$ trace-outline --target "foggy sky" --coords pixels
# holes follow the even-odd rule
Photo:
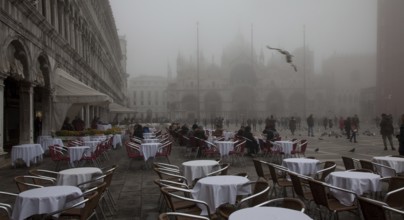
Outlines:
[[[127,42],[127,72],[131,75],[167,75],[167,64],[169,63],[174,75],[176,70],[176,58],[179,52],[186,57],[192,56],[196,57],[196,25],[199,21],[199,45],[206,59],[210,61],[214,57],[215,63],[219,64],[223,49],[234,39],[237,33],[241,33],[247,41],[251,42],[251,25],[253,25],[253,43],[255,51],[259,53],[262,48],[267,59],[271,57],[273,53],[265,49],[265,45],[269,45],[282,48],[290,51],[303,46],[303,30],[305,25],[306,35],[306,45],[314,51],[316,71],[319,71],[322,60],[326,59],[334,53],[345,54],[376,53],[377,0],[110,0],[119,35],[125,35]]]

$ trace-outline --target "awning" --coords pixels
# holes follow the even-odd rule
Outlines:
[[[109,107],[110,112],[115,113],[135,113],[135,110],[128,108],[124,106],[120,105],[116,103],[111,103],[110,102]]]
[[[55,82],[56,87],[55,94],[54,102],[75,103],[90,103],[88,104],[101,103],[112,102],[111,98],[107,95],[100,92],[86,85],[75,78],[62,69],[58,68],[56,71]]]

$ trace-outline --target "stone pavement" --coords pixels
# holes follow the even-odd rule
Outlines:
[[[125,220],[123,219],[140,220],[156,220],[158,215],[158,206],[159,190],[153,182],[157,177],[153,170],[144,168],[144,161],[141,160],[133,161],[130,167],[126,152],[124,148],[121,147],[110,152],[111,161],[104,162],[103,166],[108,166],[114,164],[118,165],[118,169],[114,175],[111,189],[114,197],[118,205],[118,213],[109,219]],[[382,141],[380,135],[372,136],[358,135],[358,143],[351,143],[345,138],[338,138],[325,136],[321,138],[319,131],[316,137],[307,137],[305,132],[301,131],[301,137],[297,131],[295,138],[302,139],[308,139],[309,142],[306,156],[313,156],[322,161],[331,160],[337,162],[337,169],[344,170],[343,166],[341,156],[348,156],[360,159],[370,159],[375,156],[398,154],[398,151],[384,151]],[[27,174],[29,169],[23,165],[16,168],[11,167],[10,158],[2,159],[5,166],[0,168],[0,191],[17,192],[17,188],[13,180],[14,176]],[[246,157],[247,161],[246,165],[236,164],[231,165],[228,172],[229,174],[241,172],[247,172],[251,180],[257,179],[251,157]],[[184,157],[184,151],[182,147],[174,145],[170,159],[173,164],[179,165],[184,161],[191,159]],[[54,164],[49,157],[45,157],[41,163],[32,167],[44,169],[54,169]],[[280,132],[283,137],[292,138],[289,131],[281,131]],[[355,216],[347,214],[349,219],[355,219]],[[348,151],[355,147],[356,151],[352,153]],[[398,143],[395,139],[395,147],[398,148]],[[314,152],[315,148],[319,148],[319,152]],[[157,160],[165,162],[164,158]]]

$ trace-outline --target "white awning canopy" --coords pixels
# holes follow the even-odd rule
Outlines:
[[[124,106],[120,105],[116,103],[111,103],[110,102],[109,107],[110,112],[115,113],[135,113],[135,110],[128,108]]]
[[[56,87],[55,94],[54,102],[75,103],[82,103],[80,104],[88,103],[90,104],[112,102],[111,98],[107,95],[100,92],[86,85],[75,78],[62,69],[58,68],[56,71],[55,82]]]

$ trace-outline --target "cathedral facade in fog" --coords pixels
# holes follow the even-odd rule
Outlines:
[[[169,116],[172,120],[183,119],[193,120],[197,118],[198,106],[201,120],[209,120],[216,117],[221,117],[231,120],[263,119],[271,115],[278,117],[284,117],[297,116],[302,117],[311,113],[323,115],[329,109],[324,105],[326,84],[322,82],[325,78],[314,74],[313,52],[307,49],[305,58],[303,47],[290,52],[294,55],[294,62],[299,70],[295,72],[291,66],[287,64],[283,55],[263,48],[257,52],[251,49],[250,44],[239,34],[224,50],[219,64],[213,59],[207,59],[202,52],[199,59],[199,77],[198,73],[198,64],[195,57],[189,57],[179,54],[177,58],[177,76],[169,83],[167,96],[172,97],[168,101],[167,105]],[[199,80],[199,100],[198,97],[198,78]],[[307,62],[303,66],[303,60]],[[272,58],[267,59],[268,55]]]

